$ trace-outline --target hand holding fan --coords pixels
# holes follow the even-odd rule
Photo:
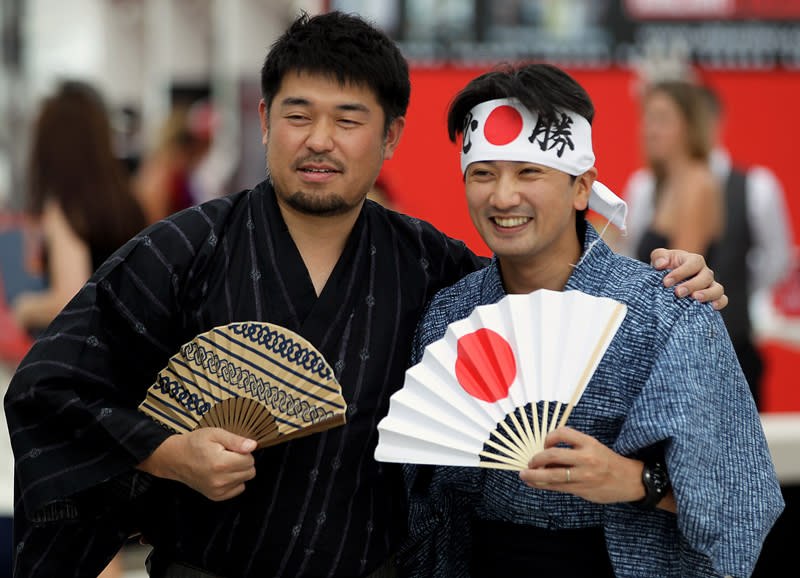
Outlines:
[[[158,375],[138,409],[162,424],[179,433],[189,432],[198,427],[219,427],[258,441],[258,447],[264,447],[344,424],[346,405],[332,369],[314,346],[297,334],[280,326],[256,322],[240,322],[218,327],[201,334],[182,346]]]
[[[450,324],[442,338],[426,347],[421,362],[407,370],[403,387],[391,397],[388,415],[378,424],[379,436],[375,457],[380,461],[443,465],[476,466],[518,470],[526,468],[531,456],[542,450],[546,434],[566,422],[625,316],[626,306],[611,299],[591,296],[581,292],[540,290],[526,295],[508,295],[496,304],[480,306],[467,318]],[[540,420],[538,402],[543,402]]]

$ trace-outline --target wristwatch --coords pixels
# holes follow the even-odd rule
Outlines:
[[[642,473],[642,482],[646,492],[645,497],[639,500],[630,503],[640,509],[653,509],[669,491],[670,483],[666,468],[661,460],[645,461]]]

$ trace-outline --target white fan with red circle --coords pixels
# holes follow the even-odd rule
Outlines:
[[[426,347],[421,361],[407,370],[403,387],[391,396],[388,414],[378,425],[379,439],[374,458],[378,461],[461,466],[475,466],[518,470],[526,468],[531,457],[543,448],[544,439],[548,432],[565,423],[625,317],[627,306],[608,298],[591,296],[582,292],[540,290],[526,295],[508,295],[496,304],[478,306],[470,316],[449,325],[444,336]]]

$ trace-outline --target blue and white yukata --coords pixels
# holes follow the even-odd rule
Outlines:
[[[409,466],[405,468],[410,500],[410,541],[402,559],[416,576],[468,576],[470,556],[470,519],[499,520],[554,530],[602,526],[613,569],[618,577],[658,576],[679,578],[751,575],[764,539],[784,506],[759,416],[721,318],[710,305],[675,297],[673,290],[662,286],[663,274],[645,264],[613,253],[587,222],[583,255],[564,288],[614,299],[628,306],[626,317],[566,424],[596,438],[622,456],[640,458],[655,447],[664,454],[677,505],[677,515],[661,510],[644,511],[627,503],[595,504],[569,494],[530,488],[519,479],[517,472],[447,467]],[[414,363],[421,359],[425,346],[442,337],[449,323],[467,317],[477,305],[495,303],[505,296],[497,258],[488,266],[435,295],[419,325],[412,355]]]

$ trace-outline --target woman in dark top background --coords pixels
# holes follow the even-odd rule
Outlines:
[[[639,171],[639,179],[648,190],[646,194],[640,193],[633,198],[629,197],[631,223],[646,221],[648,225],[638,232],[631,231],[623,252],[649,263],[651,250],[658,247],[682,249],[708,256],[713,245],[722,235],[724,224],[724,199],[709,167],[709,157],[712,141],[707,107],[695,85],[682,81],[664,81],[649,85],[642,98],[642,145],[649,171]]]
[[[43,100],[33,129],[28,167],[26,207],[28,213],[39,222],[42,240],[43,269],[48,282],[45,290],[20,294],[11,306],[17,322],[31,333],[46,327],[99,266],[120,246],[146,225],[142,210],[130,191],[127,172],[113,150],[112,129],[108,112],[100,95],[93,87],[82,82],[68,81],[61,84],[53,95]]]

